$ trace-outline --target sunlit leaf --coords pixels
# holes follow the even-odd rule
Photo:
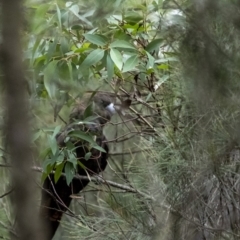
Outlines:
[[[112,60],[115,64],[119,70],[121,70],[123,65],[122,56],[120,52],[116,49],[111,49],[110,51],[110,55]]]

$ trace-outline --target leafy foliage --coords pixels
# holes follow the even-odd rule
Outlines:
[[[51,171],[55,170],[54,181],[58,180],[64,170],[67,182],[71,182],[78,164],[71,141],[66,141],[66,147],[59,149],[55,137],[66,122],[70,110],[83,96],[84,92],[109,91],[114,92],[119,99],[118,104],[130,99],[120,115],[115,117],[105,130],[110,148],[109,167],[98,180],[78,196],[73,196],[76,200],[72,207],[73,212],[63,220],[64,230],[59,230],[56,239],[88,238],[107,239],[199,239],[203,236],[207,239],[233,239],[239,237],[239,211],[234,215],[232,209],[237,209],[238,203],[237,194],[239,190],[238,166],[239,156],[238,147],[239,143],[238,130],[239,117],[238,102],[238,62],[239,28],[235,18],[228,15],[227,7],[235,14],[239,6],[236,2],[228,5],[225,1],[207,1],[198,5],[190,1],[100,1],[47,1],[27,0],[26,5],[28,23],[24,39],[25,62],[28,67],[27,77],[34,124],[33,146],[40,152],[39,158],[44,170],[43,180]],[[68,137],[83,140],[89,148],[94,148],[103,151],[95,142],[95,136],[80,130],[68,131]],[[90,104],[86,109],[82,123],[91,123],[94,106]],[[89,151],[85,156],[86,161],[91,157]],[[230,21],[224,21],[223,15]]]

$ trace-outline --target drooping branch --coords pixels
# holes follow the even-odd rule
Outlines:
[[[156,199],[148,194],[143,192],[136,189],[123,184],[118,183],[108,180],[106,180],[102,178],[99,176],[93,176],[89,177],[85,176],[75,175],[74,177],[75,179],[88,180],[92,181],[92,182],[104,184],[110,186],[127,191],[128,192],[135,193],[140,195],[145,198],[149,200],[156,201]],[[34,166],[30,168],[33,169],[31,170],[38,172],[43,173],[43,168],[35,166]],[[12,168],[12,166],[10,165],[0,164],[0,167]],[[62,172],[62,176],[65,176],[64,172],[63,174]]]

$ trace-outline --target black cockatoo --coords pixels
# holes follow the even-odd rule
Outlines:
[[[108,147],[105,141],[105,137],[103,131],[104,126],[115,112],[113,94],[97,93],[95,95],[90,97],[93,107],[93,117],[91,123],[82,124],[79,126],[78,122],[83,121],[86,110],[90,106],[89,99],[78,104],[72,112],[70,116],[69,125],[67,125],[65,129],[56,136],[56,140],[60,148],[65,148],[65,141],[68,136],[68,132],[72,129],[76,129],[80,128],[86,132],[90,132],[97,137],[95,138],[97,145],[104,149],[105,152],[99,150],[95,148],[90,148],[91,156],[87,161],[85,158],[86,153],[90,151],[84,140],[74,138],[69,140],[75,145],[75,154],[78,160],[82,164],[78,165],[77,172],[80,175],[87,176],[97,174],[103,171],[107,167]],[[85,180],[73,179],[71,183],[68,185],[64,176],[61,176],[56,184],[52,173],[45,180],[43,186],[40,212],[40,216],[44,226],[45,235],[47,235],[46,240],[51,240],[53,237],[60,223],[63,214],[69,207],[72,199],[70,195],[79,193],[89,182],[89,180]]]

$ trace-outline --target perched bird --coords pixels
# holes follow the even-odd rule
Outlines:
[[[69,123],[56,137],[59,148],[64,148],[66,144],[65,141],[70,131],[80,129],[85,132],[92,133],[96,136],[95,142],[106,151],[101,151],[95,148],[89,149],[88,145],[83,139],[70,138],[70,141],[74,144],[76,157],[80,163],[77,167],[77,172],[79,175],[86,176],[97,174],[103,171],[107,167],[108,147],[105,141],[106,139],[103,132],[103,129],[106,123],[110,121],[111,116],[115,113],[114,102],[114,98],[112,94],[97,93],[89,100],[81,101],[73,110],[70,116]],[[65,176],[61,176],[55,184],[53,172],[45,179],[43,186],[40,212],[40,216],[43,223],[46,236],[46,240],[51,240],[53,237],[60,223],[63,213],[66,212],[70,205],[72,199],[70,195],[79,193],[89,182],[89,180],[81,180],[74,178],[68,186]],[[92,115],[92,120],[87,123],[84,122],[84,118],[89,114]],[[90,150],[91,156],[86,161],[85,156]]]

